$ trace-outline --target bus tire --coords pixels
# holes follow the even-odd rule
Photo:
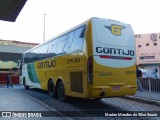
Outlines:
[[[29,88],[28,84],[27,86],[26,83],[25,79],[24,77],[23,84],[25,89],[28,90]]]
[[[56,93],[54,84],[53,80],[50,80],[48,84],[48,92],[49,96],[56,98]]]
[[[65,90],[64,85],[62,81],[59,81],[58,86],[58,99],[62,101],[66,101],[67,100],[67,96],[65,94]]]

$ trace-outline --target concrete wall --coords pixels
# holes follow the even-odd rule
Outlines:
[[[135,35],[136,45],[137,60],[137,64],[152,64],[150,63],[155,64],[160,63],[160,33],[150,33],[152,34],[147,34]]]
[[[136,55],[137,61],[137,63],[140,67],[148,70],[148,74],[149,74],[153,77],[158,76],[156,77],[160,78],[160,33],[152,33],[148,34],[143,34],[135,35],[136,45],[136,51],[137,57]],[[155,75],[154,72],[154,68],[157,68],[158,70],[158,71]]]

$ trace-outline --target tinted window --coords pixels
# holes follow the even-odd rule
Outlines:
[[[47,53],[48,48],[48,44],[44,44],[44,45],[40,47],[40,54]]]
[[[47,56],[48,44],[45,44],[41,46],[40,49],[40,54],[39,55],[40,59],[46,58]]]
[[[33,50],[28,53],[29,58],[29,62],[30,62],[34,61],[34,54]]]
[[[27,62],[31,62],[42,59],[49,57],[51,57],[62,54],[66,54],[78,51],[82,51],[83,47],[84,36],[85,30],[85,26],[84,26],[82,27],[81,27],[71,32],[56,39],[51,41],[51,42],[45,44],[25,54],[25,56],[24,61]]]
[[[74,33],[76,31],[73,31],[69,33],[68,38],[68,53],[72,45],[73,41]]]
[[[49,51],[48,49],[49,56],[53,56],[57,55],[57,41],[59,39],[57,39],[55,40],[54,40],[50,42],[49,43]]]
[[[26,63],[31,62],[31,52],[29,52],[25,54],[25,61]]]
[[[28,62],[27,58],[28,60],[27,55],[27,53],[25,53],[24,56],[24,63],[27,63]]]
[[[34,60],[38,60],[39,58],[39,54],[40,48],[39,47],[35,49],[34,50]]]
[[[67,50],[66,51],[63,49],[67,49],[67,48],[68,35],[69,34],[65,35],[59,38],[58,43],[57,54],[60,54],[67,53]]]
[[[83,47],[83,43],[84,35],[85,27],[84,26],[74,31],[74,36],[72,40],[70,40],[69,52],[82,51]]]

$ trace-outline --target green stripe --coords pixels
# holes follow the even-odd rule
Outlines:
[[[40,82],[37,76],[35,69],[34,63],[29,63],[31,64],[27,64],[27,68],[29,77],[31,81],[31,82],[36,83],[40,83]]]

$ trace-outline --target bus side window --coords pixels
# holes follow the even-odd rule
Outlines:
[[[25,63],[29,63],[30,62],[29,53],[29,52],[25,54]]]
[[[81,27],[75,30],[74,36],[72,42],[70,43],[70,47],[69,52],[72,53],[70,52],[82,51],[83,47],[83,42],[84,44],[83,40],[84,42],[84,37],[85,27],[83,27],[85,26]]]
[[[34,58],[35,62],[37,60],[39,60],[39,54],[40,48],[39,47],[35,49],[34,52]]]
[[[29,62],[35,61],[34,60],[34,54],[32,49],[29,53]]]
[[[62,54],[66,54],[67,52],[68,51],[64,51],[65,46],[67,46],[68,36],[68,34],[65,35],[59,38],[58,43],[57,53],[58,55]]]
[[[74,32],[76,31],[73,31],[69,33],[68,40],[68,51],[69,53],[69,49],[70,49],[73,42]]]
[[[54,56],[58,55],[57,54],[57,43],[58,39],[57,39],[55,40],[54,40],[50,42],[49,43],[49,47],[48,45],[49,49],[48,51],[49,57]]]
[[[23,54],[23,58],[24,56],[23,61],[25,63],[27,63],[27,59],[26,54],[27,53]]]
[[[40,55],[39,53],[40,59],[43,59],[47,57],[47,54],[48,44],[44,44],[44,45],[40,47]]]

